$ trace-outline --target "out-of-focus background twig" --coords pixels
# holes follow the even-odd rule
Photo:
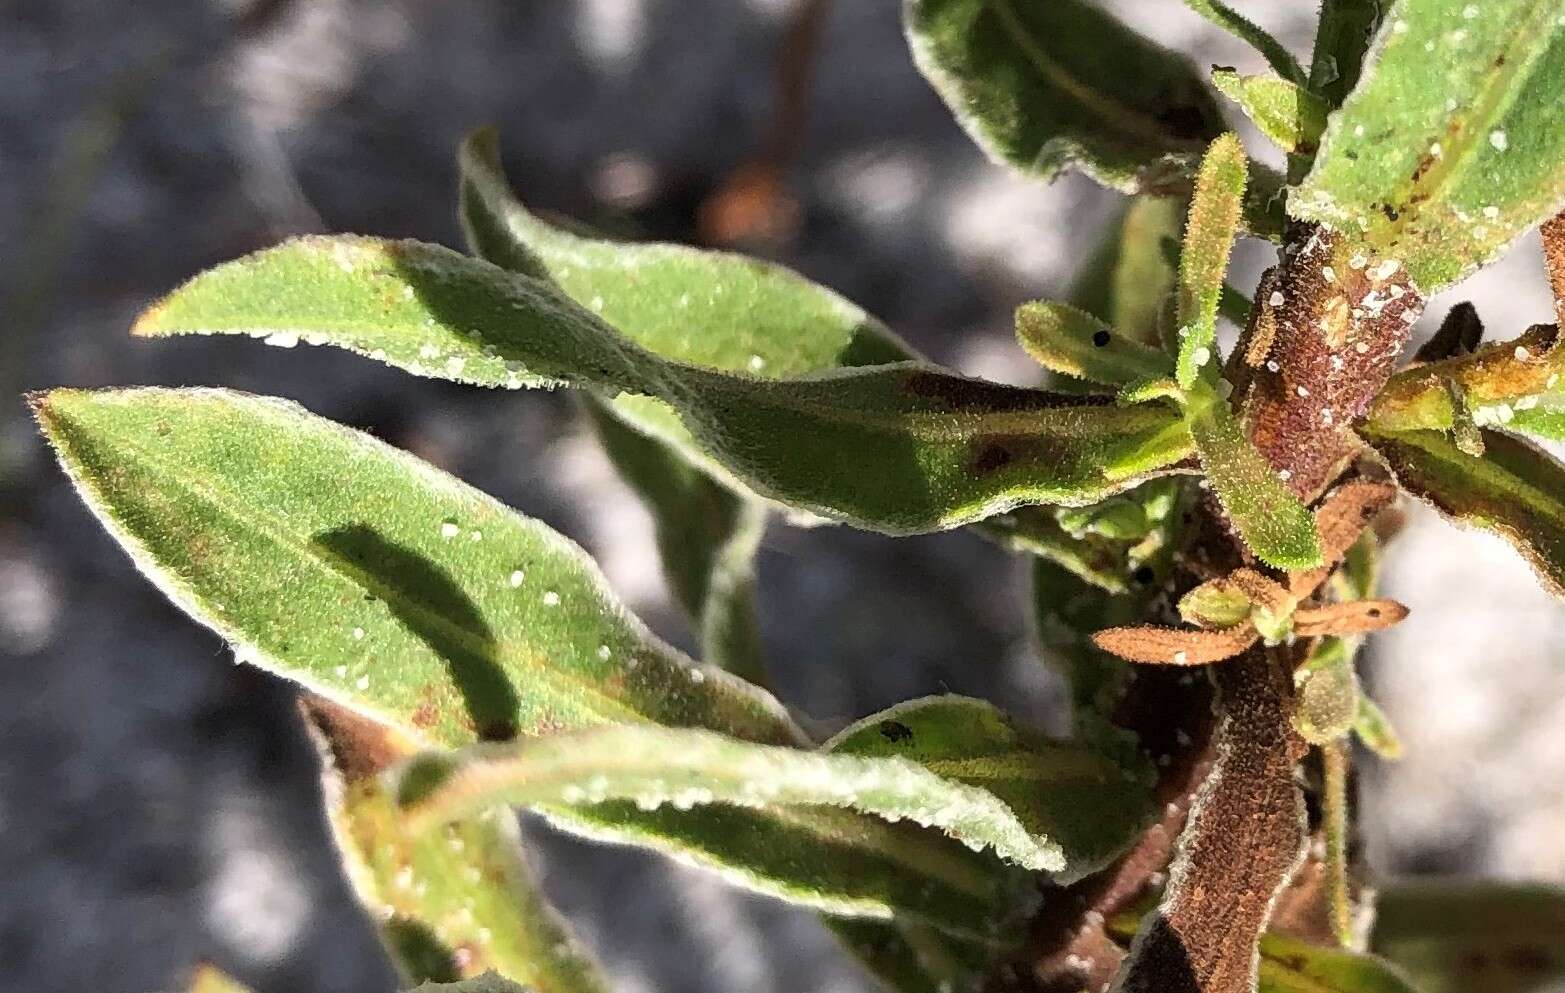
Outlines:
[[[18,391],[60,384],[215,383],[288,396],[418,453],[583,542],[627,600],[670,640],[691,643],[660,579],[649,524],[561,396],[488,394],[408,377],[341,354],[230,341],[131,342],[125,332],[137,310],[199,268],[304,230],[346,230],[455,243],[453,147],[469,127],[497,123],[520,194],[533,205],[635,237],[750,243],[866,305],[936,359],[966,372],[1025,383],[1036,374],[1011,337],[1010,311],[1026,298],[1063,294],[1115,199],[1078,178],[1039,188],[984,162],[910,65],[894,0],[308,0],[162,0],[107,8],[100,0],[15,0],[0,7],[0,811],[0,986],[34,993],[172,990],[196,958],[209,958],[265,993],[383,990],[390,974],[334,865],[319,811],[312,751],[294,723],[290,689],[232,662],[217,638],[183,618],[137,575],[72,496],[27,423]],[[1367,675],[1409,746],[1402,764],[1368,769],[1366,821],[1371,862],[1387,873],[1468,873],[1565,881],[1565,612],[1541,594],[1508,548],[1415,511],[1387,559],[1386,591],[1414,608],[1410,621],[1374,642]],[[963,534],[897,541],[836,529],[772,528],[760,558],[763,637],[781,694],[825,728],[907,697],[948,690],[991,697],[1043,726],[1058,725],[1061,692],[1029,642],[1021,569],[1003,553]],[[547,885],[626,990],[861,990],[869,987],[811,915],[731,892],[711,877],[640,854],[590,845],[527,826]],[[1505,262],[1431,305],[1425,335],[1453,300],[1471,296],[1496,337],[1552,317],[1533,238]],[[1259,59],[1175,3],[1122,2],[1121,15],[1166,44],[1253,72]],[[1256,0],[1245,11],[1303,50],[1312,6]],[[1241,284],[1268,260],[1254,244],[1241,253]]]

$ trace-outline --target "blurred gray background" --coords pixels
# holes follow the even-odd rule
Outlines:
[[[273,350],[247,341],[132,342],[125,332],[138,309],[198,269],[300,232],[348,230],[461,244],[454,218],[454,144],[473,125],[499,124],[513,178],[530,204],[645,237],[695,241],[697,208],[767,138],[773,117],[773,66],[792,0],[0,0],[0,988],[31,992],[145,993],[176,989],[196,958],[211,958],[265,993],[380,993],[390,980],[326,846],[312,751],[293,722],[289,687],[233,662],[221,642],[167,605],[85,513],[35,437],[16,394],[59,384],[211,383],[285,396],[414,451],[582,542],[631,606],[675,644],[691,642],[660,578],[647,517],[615,478],[565,395],[485,393],[412,378],[326,349]],[[894,0],[839,0],[831,7],[786,187],[799,204],[797,230],[767,252],[866,305],[934,358],[965,372],[1025,383],[1035,374],[1010,335],[1010,310],[1027,298],[1063,293],[1113,200],[1075,177],[1041,188],[986,164],[910,66]],[[1387,561],[1387,590],[1413,607],[1411,621],[1377,640],[1365,673],[1410,746],[1407,760],[1366,773],[1369,854],[1383,873],[1459,873],[1565,881],[1565,612],[1547,599],[1510,549],[1417,511]],[[1006,555],[964,534],[894,541],[834,527],[802,532],[774,525],[760,558],[764,637],[781,696],[826,729],[909,696],[947,690],[987,696],[1043,726],[1058,726],[1060,690],[1029,644],[1022,569]],[[625,991],[856,991],[870,987],[809,914],[733,892],[709,875],[527,826],[545,883]],[[1449,296],[1474,298],[1495,336],[1550,317],[1533,240]],[[1162,43],[1252,72],[1261,60],[1169,0],[1117,5]],[[1255,0],[1238,6],[1305,51],[1312,5]],[[1239,262],[1248,279],[1268,262],[1265,246],[1247,245]],[[1451,301],[1436,300],[1423,334]]]

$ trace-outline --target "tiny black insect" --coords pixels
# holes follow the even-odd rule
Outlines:
[[[1109,344],[1111,336],[1109,331],[1101,329],[1094,333],[1092,340],[1095,347],[1104,347]]]
[[[901,742],[911,740],[914,735],[913,730],[898,721],[890,720],[883,720],[879,726],[880,733],[888,740],[894,742]]]

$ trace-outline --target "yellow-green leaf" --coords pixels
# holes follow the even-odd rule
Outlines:
[[[1325,223],[1361,240],[1369,254],[1402,261],[1420,290],[1431,293],[1497,257],[1521,232],[1558,212],[1565,199],[1565,102],[1558,97],[1565,70],[1565,0],[1402,0],[1384,17],[1358,85],[1330,119],[1311,173],[1289,199],[1289,212],[1297,218]]]
[[[1553,886],[1451,880],[1407,882],[1385,887],[1377,901],[1376,927],[1371,941],[1377,952],[1406,969],[1424,993],[1540,993],[1565,979],[1565,891]]]
[[[1169,376],[1174,369],[1166,354],[1114,329],[1089,313],[1063,303],[1039,301],[1022,305],[1016,312],[1017,335],[1025,350],[1044,367],[1054,372],[1112,386],[1120,386]]]
[[[1233,70],[1215,69],[1212,73],[1213,83],[1219,91],[1239,105],[1253,124],[1285,152],[1308,155],[1314,152],[1326,123],[1328,108],[1322,100],[1300,85],[1275,76],[1255,75],[1243,76]]]
[[[1230,253],[1240,223],[1244,192],[1247,180],[1247,163],[1240,140],[1230,132],[1214,140],[1202,161],[1190,209],[1180,261],[1176,315],[1179,339],[1177,377],[1180,386],[1188,390],[1215,357],[1216,320]]]

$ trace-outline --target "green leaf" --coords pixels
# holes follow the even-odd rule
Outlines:
[[[1113,386],[1119,386],[1167,376],[1172,373],[1172,364],[1166,354],[1114,329],[1090,314],[1067,304],[1039,301],[1021,305],[1016,312],[1017,335],[1025,351],[1050,371]]]
[[[1027,3],[1016,0],[905,0],[904,20],[915,61],[971,137],[995,160],[1046,181],[1073,165],[1103,184],[1128,193],[1168,193],[1186,189],[1201,146],[1221,131],[1221,117],[1190,62],[1151,43],[1092,5],[1078,0]]]
[[[754,558],[765,526],[766,512],[762,502],[737,494],[679,455],[671,446],[633,429],[597,398],[589,398],[586,405],[603,448],[625,481],[635,490],[651,513],[665,576],[673,593],[696,627],[702,659],[757,684],[765,682],[756,614]]]
[[[1185,0],[1186,5],[1207,20],[1247,43],[1262,55],[1277,73],[1287,81],[1300,86],[1305,85],[1306,77],[1304,71],[1294,56],[1270,34],[1219,0]]]
[[[850,725],[823,746],[831,753],[887,760],[906,759],[938,775],[989,792],[1008,805],[1035,836],[1048,838],[1061,847],[1068,865],[1056,875],[1067,883],[1103,866],[1120,853],[1151,820],[1150,793],[1152,770],[1138,757],[1130,767],[1084,746],[1047,740],[1020,732],[1001,711],[984,701],[957,696],[935,696],[907,701]]]
[[[1249,548],[1266,564],[1285,570],[1311,569],[1321,563],[1320,539],[1312,515],[1271,469],[1262,455],[1246,437],[1226,401],[1212,395],[1192,404],[1187,416],[1207,476],[1225,512]]]
[[[1376,952],[1401,965],[1416,981],[1421,993],[1540,993],[1565,977],[1565,892],[1554,886],[1454,881],[1407,882],[1384,889],[1377,902],[1377,920],[1372,942]]]
[[[1510,430],[1532,435],[1550,441],[1565,442],[1565,408],[1550,406],[1515,411],[1511,420],[1504,425]]]
[[[1359,697],[1359,709],[1355,719],[1353,730],[1365,747],[1384,760],[1393,761],[1400,759],[1404,753],[1404,747],[1394,727],[1386,714],[1368,695],[1362,693]]]
[[[461,949],[460,971],[469,973],[493,969],[536,988],[561,993],[592,993],[609,989],[594,963],[576,944],[555,910],[545,901],[523,859],[513,813],[493,808],[434,832],[413,832],[376,778],[348,785],[337,819],[344,846],[353,845],[352,857],[368,876],[374,909],[391,924],[427,928],[426,937],[447,954]]]
[[[1565,198],[1565,103],[1558,99],[1560,80],[1565,77],[1565,3],[1560,0],[1404,0],[1380,27],[1361,81],[1330,120],[1312,171],[1289,200],[1289,212],[1297,218],[1325,223],[1360,238],[1370,254],[1401,260],[1420,289],[1429,294],[1493,260],[1521,232],[1558,212]]]
[[[1216,138],[1203,159],[1191,204],[1180,261],[1176,316],[1179,339],[1177,378],[1181,387],[1189,389],[1214,357],[1217,313],[1229,257],[1240,221],[1247,171],[1243,147],[1232,133]]]
[[[774,699],[714,668],[697,666],[651,636],[608,592],[595,568],[574,544],[411,457],[283,402],[220,391],[148,389],[100,392],[60,390],[34,399],[37,416],[83,496],[138,564],[175,603],[234,643],[240,655],[371,718],[402,728],[423,743],[462,745],[484,738],[560,733],[595,725],[645,722],[702,727],[760,742],[802,744],[805,740]],[[841,913],[889,916],[894,909],[929,915],[948,927],[982,929],[1011,884],[995,864],[942,837],[840,811],[809,811],[785,825],[740,808],[642,811],[628,804],[546,811],[552,820],[574,831],[678,853],[757,889]],[[878,852],[860,843],[868,823],[883,837]],[[846,877],[832,869],[845,859],[863,871]],[[802,837],[822,861],[800,860]]]
[[[500,162],[498,136],[492,129],[480,129],[464,140],[459,152],[461,221],[472,252],[504,268],[545,279],[648,351],[688,364],[767,378],[786,378],[833,368],[880,364],[920,358],[881,322],[841,296],[775,264],[743,256],[664,243],[638,244],[584,236],[544,222],[526,209],[511,190]],[[706,461],[671,408],[650,396],[607,394],[617,415],[644,432],[671,440],[676,447]]]
[[[33,398],[36,415],[80,493],[138,565],[177,605],[230,641],[242,657],[383,722],[408,729],[423,741],[450,745],[606,723],[637,721],[708,727],[759,741],[803,741],[777,701],[715,669],[699,667],[656,638],[615,600],[592,561],[572,542],[407,454],[282,401],[217,390],[136,389],[111,391],[59,390]]]
[[[1314,945],[1276,934],[1267,934],[1261,938],[1260,947],[1258,993],[1433,993],[1428,990],[1420,990],[1394,965],[1370,955]]]
[[[985,974],[999,954],[994,946],[961,939],[939,932],[917,922],[900,919],[889,922],[828,916],[823,921],[849,952],[889,990],[895,993],[950,993],[954,990],[968,989]]]
[[[1361,691],[1350,648],[1341,638],[1327,637],[1321,639],[1304,664],[1294,674],[1297,702],[1294,725],[1304,739],[1312,744],[1325,745],[1338,741],[1353,728],[1361,712]]]
[[[1182,197],[1132,197],[1121,214],[1108,227],[1108,232],[1097,250],[1078,275],[1070,293],[1070,303],[1105,320],[1112,327],[1140,344],[1161,348],[1166,302],[1175,285],[1177,261],[1170,263],[1161,248],[1164,242],[1178,243],[1188,206]]]
[[[1509,540],[1533,567],[1547,589],[1565,597],[1565,466],[1528,442],[1489,429],[1482,432],[1485,454],[1480,458],[1463,453],[1443,434],[1432,431],[1386,432],[1366,427],[1364,436],[1388,463],[1401,486],[1454,520],[1492,531]]]
[[[1065,396],[977,381],[913,363],[835,370],[786,381],[763,380],[684,365],[643,350],[547,284],[426,244],[346,237],[299,239],[208,271],[146,313],[136,327],[141,334],[262,334],[334,344],[419,374],[493,386],[571,383],[610,393],[621,391],[655,395],[675,406],[704,449],[760,494],[887,533],[906,534],[957,527],[1026,503],[1090,503],[1186,458],[1191,444],[1180,422],[1165,409],[1108,407],[1101,398]]]
[[[1252,122],[1286,153],[1313,154],[1326,123],[1328,108],[1320,98],[1297,84],[1274,76],[1242,76],[1233,70],[1213,69],[1212,78],[1217,90],[1238,104]]]
[[[1309,83],[1310,90],[1320,95],[1332,109],[1340,106],[1346,96],[1357,84],[1366,54],[1385,5],[1383,0],[1323,0],[1312,56]]]

